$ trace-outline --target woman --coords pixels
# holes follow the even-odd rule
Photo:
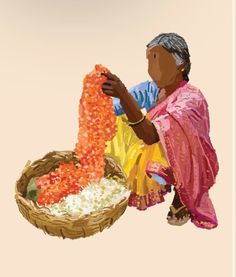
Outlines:
[[[130,197],[129,206],[135,206],[141,210],[156,203],[164,201],[163,195],[167,193],[169,184],[174,186],[175,194],[168,216],[168,222],[173,225],[182,225],[190,219],[198,227],[209,229],[215,228],[218,224],[214,208],[209,196],[208,191],[215,181],[218,170],[218,163],[216,154],[209,137],[209,122],[208,105],[200,90],[188,83],[188,76],[191,66],[187,44],[182,37],[174,33],[163,33],[154,38],[147,46],[146,54],[148,61],[148,73],[159,90],[155,98],[148,88],[139,91],[145,101],[138,101],[127,90],[125,86],[117,76],[111,73],[103,73],[108,78],[102,87],[104,93],[118,99],[116,111],[120,109],[119,104],[126,115],[118,116],[123,123],[118,125],[119,129],[114,141],[118,141],[117,136],[123,133],[123,149],[119,151],[121,157],[127,151],[126,159],[119,158],[127,173],[129,184],[133,192]],[[146,116],[140,111],[140,106],[148,109]],[[110,146],[110,153],[115,155]],[[125,127],[125,123],[129,124],[129,128]],[[150,87],[150,81],[145,84]],[[142,207],[143,203],[148,205]],[[122,147],[121,142],[118,147]]]

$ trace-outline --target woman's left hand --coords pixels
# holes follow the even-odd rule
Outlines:
[[[140,120],[143,115],[137,103],[132,95],[128,91],[125,86],[117,76],[111,73],[100,73],[107,77],[107,81],[102,85],[102,89],[104,93],[110,96],[120,98],[120,102],[123,108],[123,109],[127,116],[129,121],[134,122]],[[138,138],[142,139],[146,144],[150,145],[159,141],[159,137],[155,127],[151,121],[145,118],[140,124],[132,126],[132,127]]]
[[[122,98],[124,96],[128,93],[127,89],[120,79],[115,75],[109,72],[107,73],[100,73],[103,75],[107,77],[107,81],[102,84],[102,91],[106,94],[110,96],[118,98]]]

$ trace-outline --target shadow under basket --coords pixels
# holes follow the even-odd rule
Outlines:
[[[115,205],[110,206],[86,215],[74,216],[66,215],[58,217],[52,215],[48,209],[44,207],[38,207],[34,201],[26,198],[27,187],[31,178],[41,176],[54,170],[59,166],[61,162],[69,163],[70,161],[79,162],[75,157],[74,152],[70,151],[52,151],[47,154],[41,159],[36,160],[32,164],[29,160],[24,168],[21,176],[16,183],[16,189],[15,198],[20,212],[28,221],[36,227],[42,229],[47,234],[64,238],[77,239],[75,238],[87,237],[93,235],[98,232],[102,232],[105,228],[109,228],[126,210],[128,203],[128,198],[125,198]],[[104,177],[108,176],[112,177],[116,176],[122,179],[124,185],[127,185],[127,179],[120,165],[109,155],[105,155],[105,169]]]

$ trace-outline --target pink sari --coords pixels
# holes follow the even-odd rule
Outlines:
[[[189,209],[192,215],[191,220],[197,227],[209,229],[215,228],[218,224],[216,214],[208,192],[211,186],[215,183],[215,179],[219,169],[217,157],[209,136],[209,131],[210,127],[209,122],[208,105],[203,95],[200,90],[185,81],[183,81],[177,89],[163,101],[151,108],[148,112],[153,123],[157,130],[167,158],[175,179],[175,187],[183,204]]]

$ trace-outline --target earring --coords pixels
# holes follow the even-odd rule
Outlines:
[[[184,68],[180,70],[183,72],[184,70]]]

